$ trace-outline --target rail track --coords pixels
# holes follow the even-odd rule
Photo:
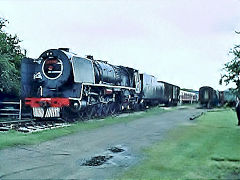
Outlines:
[[[28,113],[24,113],[23,109],[22,111],[22,106],[21,101],[17,101],[13,102],[0,102],[0,117],[2,117],[2,122],[0,118],[0,132],[8,131],[10,130],[14,130],[25,133],[34,132],[62,127],[70,126],[72,122],[80,121],[84,121],[97,118],[103,118],[109,116],[115,116],[125,112],[131,112],[130,110],[120,111],[119,108],[113,109],[115,110],[109,110],[111,109],[106,107],[104,108],[96,108],[86,109],[85,114],[84,112],[80,113],[76,113],[76,115],[74,115],[70,112],[66,114],[65,118],[58,118],[49,120],[38,118],[32,118],[32,116]]]
[[[66,118],[62,119],[63,118],[58,118],[49,120],[45,120],[40,118],[38,119],[33,118],[28,114],[23,112],[22,107],[21,101],[4,101],[0,102],[0,116],[2,120],[0,118],[0,132],[3,132],[11,130],[15,130],[20,132],[27,133],[35,132],[44,130],[57,128],[62,127],[70,126],[71,123],[78,121],[83,121],[96,118],[99,117],[105,117],[109,115],[113,115],[112,113],[102,112],[101,110],[101,116],[97,116],[97,111],[89,111],[89,110],[84,114],[79,114],[75,118],[71,113],[67,114]]]
[[[9,101],[1,101],[0,104],[0,117],[2,117],[2,119],[0,119],[0,132],[8,131],[11,130],[15,130],[21,132],[27,133],[40,131],[48,129],[52,129],[60,127],[70,126],[70,124],[65,122],[63,119],[44,120],[38,119],[33,119],[27,114],[22,112],[22,102],[20,101],[13,100]]]
[[[62,127],[66,127],[71,125],[60,119],[50,120],[52,121],[47,121],[31,119],[27,119],[25,120],[16,120],[4,121],[0,121],[0,132],[8,131],[11,130],[15,130],[20,132],[27,133],[36,132],[48,129],[52,129]]]
[[[11,130],[15,130],[20,132],[27,133],[36,132],[44,130],[70,126],[72,123],[81,121],[85,121],[98,118],[103,118],[109,116],[116,116],[125,112],[120,112],[113,114],[109,114],[102,116],[92,116],[86,115],[76,118],[77,117],[72,117],[71,120],[67,119],[58,118],[49,120],[38,118],[40,119],[27,118],[23,115],[21,116],[22,118],[20,119],[16,118],[14,119],[13,120],[14,116],[9,116],[3,120],[0,119],[0,132],[8,131]]]

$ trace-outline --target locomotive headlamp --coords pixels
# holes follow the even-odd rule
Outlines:
[[[49,58],[47,59],[43,62],[42,69],[44,75],[49,79],[56,79],[61,76],[61,75],[63,71],[63,64],[61,60],[57,59],[51,59]]]
[[[49,66],[48,69],[49,71],[53,70],[54,67],[53,66]]]

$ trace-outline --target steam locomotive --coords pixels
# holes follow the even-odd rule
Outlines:
[[[147,74],[140,74],[138,70],[128,67],[112,65],[105,61],[99,60],[95,60],[92,55],[85,58],[80,57],[74,53],[69,52],[68,48],[60,48],[58,49],[49,49],[42,53],[38,59],[24,58],[21,65],[21,98],[24,102],[25,106],[31,110],[33,118],[56,118],[61,117],[67,119],[71,119],[75,117],[83,117],[90,118],[98,116],[104,116],[122,111],[126,109],[138,110],[150,105],[163,104],[171,105],[172,104],[177,105],[180,88],[171,84],[164,82],[158,82],[155,77]]]

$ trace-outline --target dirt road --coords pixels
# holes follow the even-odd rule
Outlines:
[[[27,146],[22,146],[1,150],[0,151],[0,157],[1,161],[0,166],[0,179],[100,179],[113,178],[131,166],[139,162],[144,157],[141,157],[141,150],[146,147],[162,139],[168,130],[182,124],[195,123],[188,118],[205,110],[189,107],[185,109],[180,109],[152,116],[139,119],[125,123],[121,123],[75,134],[63,137],[37,145]],[[82,166],[86,161],[97,155],[106,156],[107,162],[99,166]],[[122,152],[114,153],[107,149],[117,146],[125,151]]]

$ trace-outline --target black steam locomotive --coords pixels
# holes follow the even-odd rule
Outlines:
[[[21,72],[22,78],[21,95],[26,106],[30,107],[33,117],[38,118],[51,118],[62,117],[66,119],[70,119],[74,117],[84,117],[91,118],[95,116],[103,116],[116,113],[126,109],[132,109],[134,110],[146,107],[146,106],[164,103],[165,104],[177,104],[180,88],[170,84],[162,82],[157,82],[155,77],[145,74],[140,74],[138,70],[132,68],[121,66],[115,66],[101,60],[95,60],[91,55],[84,58],[80,57],[73,53],[69,52],[69,49],[63,48],[59,49],[51,49],[42,53],[38,59],[24,58],[22,61]]]

